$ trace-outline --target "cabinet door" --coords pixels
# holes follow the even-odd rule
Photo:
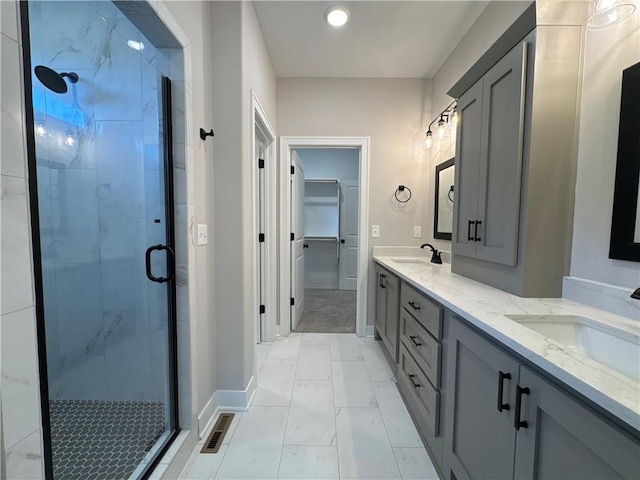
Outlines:
[[[385,276],[381,269],[376,268],[376,292],[375,299],[376,303],[375,312],[375,326],[380,336],[384,335],[384,321],[386,306],[386,295],[384,283]]]
[[[528,425],[519,429],[516,438],[515,479],[616,479],[620,478],[635,479],[640,478],[640,443],[632,439],[578,401],[526,367],[520,366],[519,386],[529,388],[529,395],[523,395],[521,418]]]
[[[480,259],[512,266],[516,266],[519,221],[524,119],[526,47],[526,42],[515,48],[498,62],[483,78],[482,107],[482,142],[480,154],[478,209],[477,221],[481,222],[475,239],[478,244],[476,256]]]
[[[452,246],[453,253],[472,257],[476,256],[476,243],[474,239],[475,222],[477,218],[478,194],[478,182],[482,126],[482,80],[480,80],[459,98],[457,107],[459,118],[456,135],[454,223]]]
[[[447,350],[446,394],[447,404],[445,426],[445,477],[458,479],[490,479],[494,480],[512,478],[516,431],[513,422],[515,388],[518,372],[518,363],[512,358],[456,319],[451,320]],[[502,411],[497,411],[500,403]]]
[[[399,279],[392,275],[388,275],[385,279],[386,300],[385,309],[385,335],[387,339],[389,352],[396,364],[398,361],[398,346],[399,324]]]

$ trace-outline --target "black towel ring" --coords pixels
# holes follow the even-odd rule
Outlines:
[[[454,192],[454,187],[455,186],[451,185],[449,190],[447,194],[448,199],[453,203],[454,202],[454,198],[453,200],[452,195]]]
[[[396,200],[400,203],[406,203],[411,199],[412,193],[409,187],[403,185],[399,185],[394,194]],[[406,199],[402,200],[398,197],[398,193],[400,192],[404,192],[406,189],[409,193],[408,192],[408,196]]]

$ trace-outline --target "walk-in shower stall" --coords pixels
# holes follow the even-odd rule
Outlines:
[[[23,39],[26,43],[24,65],[27,106],[30,182],[38,315],[40,360],[47,475],[59,479],[116,479],[142,476],[177,430],[173,197],[171,140],[172,123],[170,70],[181,68],[179,52],[170,42],[156,46],[126,16],[128,7],[139,13],[140,2],[76,1],[31,1],[21,3]]]

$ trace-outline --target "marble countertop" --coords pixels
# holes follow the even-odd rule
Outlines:
[[[427,262],[421,264],[399,263],[392,260],[400,256],[374,255],[374,261],[401,277],[415,287],[529,361],[583,395],[633,428],[640,431],[640,382],[619,373],[591,359],[582,353],[554,341],[504,316],[507,315],[575,315],[591,318],[636,336],[640,334],[640,322],[561,298],[522,298],[453,273],[448,264],[438,265],[428,263],[429,257],[415,257]]]

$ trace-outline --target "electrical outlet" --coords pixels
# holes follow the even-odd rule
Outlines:
[[[372,225],[372,227],[371,234],[372,238],[379,238],[380,236],[380,225]]]
[[[205,224],[198,224],[197,227],[197,245],[207,245],[208,243],[208,226]]]
[[[421,238],[421,226],[414,226],[414,230],[413,234],[414,238]]]

